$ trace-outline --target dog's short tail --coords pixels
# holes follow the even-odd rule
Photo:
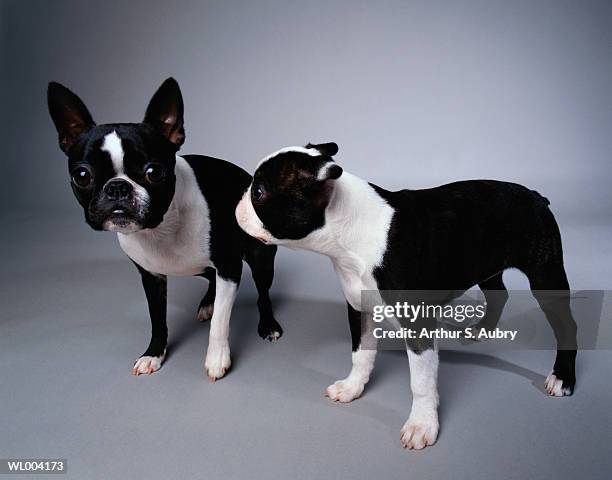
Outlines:
[[[547,206],[549,206],[551,202],[550,201],[547,197],[545,197],[535,190],[531,190],[534,195],[539,199]]]

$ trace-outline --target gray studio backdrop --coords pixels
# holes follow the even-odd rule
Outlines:
[[[282,146],[334,140],[341,146],[337,161],[349,171],[387,188],[421,188],[466,178],[496,178],[527,184],[550,198],[564,233],[570,279],[576,288],[608,288],[610,231],[597,229],[606,224],[612,207],[612,2],[523,1],[211,1],[16,1],[1,2],[2,98],[2,215],[11,242],[30,245],[30,262],[60,253],[46,250],[43,239],[63,237],[63,251],[112,259],[121,257],[112,235],[87,231],[69,187],[65,159],[57,147],[56,134],[46,111],[45,88],[50,79],[65,83],[83,98],[97,122],[140,121],[150,96],[165,77],[174,76],[181,85],[185,99],[187,139],[183,153],[203,153],[233,161],[251,172],[261,157]],[[281,252],[275,293],[340,299],[337,282],[327,261],[308,253]],[[40,230],[20,230],[20,220],[40,225]]]

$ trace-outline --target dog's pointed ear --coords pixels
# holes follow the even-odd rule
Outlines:
[[[333,142],[318,144],[308,143],[304,148],[317,150],[323,156],[329,157],[330,161],[323,164],[319,170],[316,178],[321,181],[332,180],[338,179],[343,174],[343,169],[333,161],[332,157],[337,154],[339,149],[337,144]]]
[[[66,154],[68,152],[80,134],[89,130],[95,126],[95,124],[88,110],[79,97],[61,84],[54,82],[50,82],[48,86],[47,95],[47,99],[49,112],[58,133],[60,147]]]
[[[184,120],[184,108],[182,95],[177,81],[173,78],[167,78],[152,97],[147,108],[143,122],[153,127],[163,135],[171,142],[179,147],[183,144],[185,139]]]
[[[338,145],[332,141],[328,143],[318,144],[307,143],[306,148],[310,148],[318,150],[321,154],[327,156],[332,157],[338,153]]]

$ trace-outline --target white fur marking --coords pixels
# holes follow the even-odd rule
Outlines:
[[[303,153],[312,156],[321,156],[320,151],[314,148],[309,148],[298,146],[291,146],[285,147],[280,149],[273,153],[263,158],[257,165],[256,169],[260,167],[264,163],[269,160],[281,154],[286,153],[292,152]]]
[[[413,403],[409,418],[401,430],[400,435],[403,446],[410,449],[421,449],[429,445],[433,445],[436,441],[439,429],[438,412],[437,413],[438,401],[437,381],[438,359],[438,350],[427,350],[417,354],[408,349],[408,356],[410,365],[411,383],[411,388],[413,396]]]
[[[102,151],[107,152],[110,156],[116,175],[120,175],[124,173],[124,168],[123,164],[124,158],[124,151],[122,146],[122,142],[116,131],[113,131],[105,136],[101,148]]]
[[[212,382],[224,376],[231,364],[230,352],[228,339],[229,337],[229,326],[232,309],[237,291],[237,284],[231,281],[221,278],[217,272],[216,279],[216,295],[214,304],[209,336],[209,344],[205,362],[205,371]]]
[[[331,166],[335,165],[335,162],[328,162],[322,166],[318,172],[317,176],[317,180],[321,181],[329,179],[328,178],[328,171]]]

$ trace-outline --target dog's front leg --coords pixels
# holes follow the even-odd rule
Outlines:
[[[337,381],[326,389],[325,395],[329,397],[330,399],[344,403],[349,402],[357,398],[361,395],[373,369],[376,355],[376,350],[362,350],[361,313],[347,303],[349,324],[351,333],[352,343],[352,368],[347,378]]]
[[[438,416],[438,393],[437,386],[438,356],[437,346],[433,348],[418,352],[408,349],[408,357],[410,366],[411,386],[413,401],[411,412],[409,418],[401,430],[401,440],[404,446],[411,449],[421,449],[429,445],[433,445],[436,441],[439,429]]]
[[[167,337],[168,334],[166,321],[167,299],[167,280],[166,276],[151,273],[136,264],[141,276],[142,282],[147,300],[151,322],[152,330],[150,343],[144,354],[135,362],[132,373],[136,375],[153,373],[160,369],[166,355]]]
[[[231,364],[229,344],[229,326],[231,313],[238,287],[238,283],[221,277],[217,271],[216,276],[216,294],[214,302],[213,314],[210,328],[208,349],[205,362],[205,371],[212,382],[224,376]]]

